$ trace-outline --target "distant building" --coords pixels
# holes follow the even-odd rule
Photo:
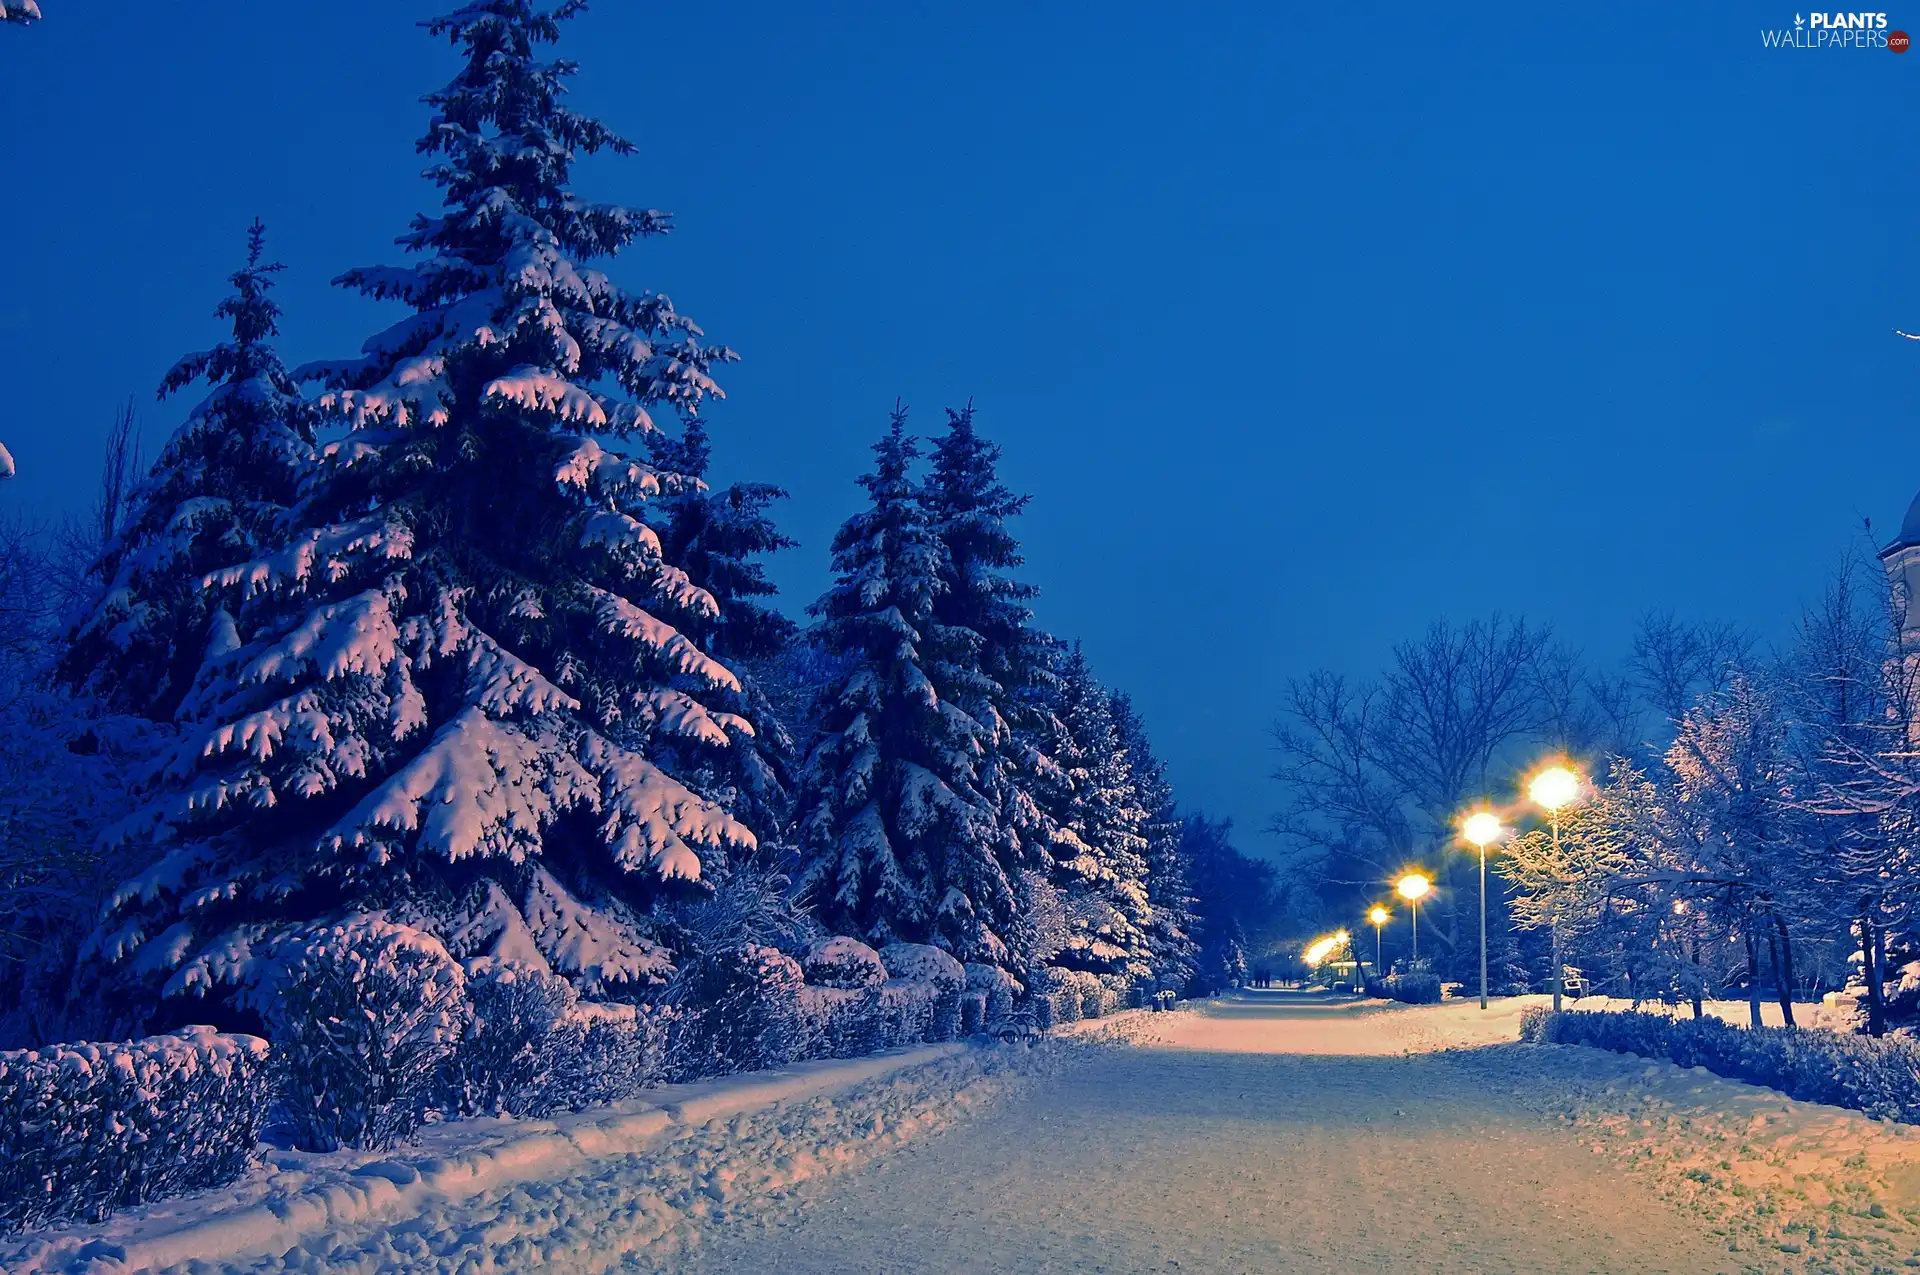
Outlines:
[[[1920,639],[1920,496],[1916,496],[1906,515],[1896,538],[1880,551],[1879,557],[1896,589],[1903,609],[1902,639]]]

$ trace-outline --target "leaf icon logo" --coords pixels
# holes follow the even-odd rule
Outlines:
[[[1804,17],[1796,12],[1795,19],[1795,23],[1796,27],[1800,27],[1804,25]]]

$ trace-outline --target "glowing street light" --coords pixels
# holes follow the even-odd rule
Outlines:
[[[1505,833],[1498,817],[1490,810],[1482,809],[1469,814],[1462,824],[1462,836],[1478,848],[1480,871],[1480,1007],[1484,1012],[1488,1007],[1486,854],[1488,845],[1497,840]]]
[[[1554,763],[1537,772],[1528,784],[1529,798],[1549,814],[1555,865],[1561,862],[1559,819],[1560,811],[1573,803],[1580,795],[1582,783],[1578,775],[1564,765]],[[1557,904],[1551,920],[1553,1011],[1561,1012],[1564,977]]]
[[[1423,897],[1431,890],[1432,880],[1420,872],[1408,872],[1395,883],[1396,892],[1410,903],[1412,910],[1412,958],[1418,960],[1418,900]]]
[[[1581,789],[1581,781],[1575,773],[1563,765],[1552,765],[1538,772],[1529,783],[1529,797],[1533,802],[1551,813],[1555,813],[1576,801]]]
[[[1391,914],[1384,906],[1376,904],[1369,910],[1368,918],[1376,930],[1376,977],[1380,977],[1380,972],[1383,968],[1381,929],[1390,918]]]

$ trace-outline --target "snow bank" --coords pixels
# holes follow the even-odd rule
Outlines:
[[[584,1272],[612,1270],[642,1253],[648,1262],[668,1261],[707,1224],[728,1221],[811,1178],[852,1168],[910,1140],[946,1129],[986,1105],[1080,1058],[1103,1041],[1137,1034],[1150,1015],[1135,1013],[1074,1026],[1044,1048],[936,1044],[875,1057],[799,1064],[790,1068],[650,1091],[649,1100],[548,1121],[476,1120],[426,1129],[421,1147],[405,1156],[283,1154],[231,1191],[173,1200],[128,1213],[99,1226],[41,1233],[0,1251],[0,1269],[25,1275],[121,1275],[193,1264],[196,1275],[213,1270],[366,1272],[560,1269]]]
[[[1577,1133],[1590,1155],[1604,1156],[1618,1171],[1648,1181],[1658,1194],[1700,1218],[1699,1226],[1725,1241],[1731,1267],[1743,1270],[1812,1269],[1868,1273],[1920,1265],[1920,1130],[1831,1106],[1793,1100],[1776,1091],[1661,1062],[1576,1046],[1515,1044],[1444,1054],[1463,1082],[1506,1095]]]
[[[43,1272],[128,1272],[158,1270],[192,1261],[232,1263],[251,1256],[289,1252],[317,1238],[406,1217],[440,1214],[457,1205],[524,1184],[590,1174],[598,1162],[634,1155],[702,1128],[780,1105],[815,1099],[964,1053],[965,1044],[943,1044],[853,1060],[798,1064],[787,1070],[656,1089],[643,1101],[551,1120],[475,1120],[430,1130],[422,1148],[391,1156],[280,1154],[233,1190],[180,1198],[126,1213],[98,1227],[40,1232],[0,1250],[0,1269],[25,1275]]]

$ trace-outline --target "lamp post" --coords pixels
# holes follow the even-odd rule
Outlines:
[[[1581,786],[1580,778],[1565,765],[1551,765],[1537,773],[1529,783],[1529,798],[1549,814],[1556,872],[1561,865],[1561,848],[1559,826],[1560,811],[1573,802],[1579,794]],[[1557,899],[1550,922],[1551,944],[1553,1012],[1561,1012],[1564,975],[1559,924],[1559,905]]]
[[[1463,823],[1463,837],[1478,848],[1479,858],[1480,911],[1480,1008],[1484,1011],[1488,1006],[1487,916],[1486,855],[1488,844],[1498,839],[1504,831],[1498,817],[1490,811],[1482,809],[1469,815]]]
[[[1403,898],[1408,900],[1412,908],[1412,959],[1418,961],[1418,900],[1430,891],[1432,884],[1431,879],[1419,872],[1408,872],[1396,882],[1396,892]]]
[[[1390,912],[1383,906],[1376,904],[1369,911],[1368,918],[1376,930],[1376,977],[1380,977],[1383,969],[1382,939],[1381,934],[1383,925],[1390,919]]]

